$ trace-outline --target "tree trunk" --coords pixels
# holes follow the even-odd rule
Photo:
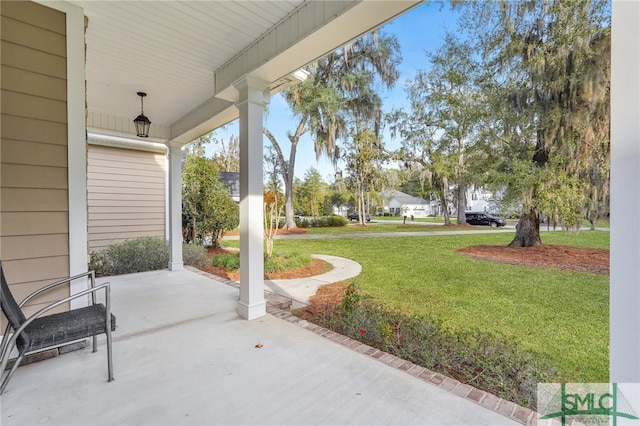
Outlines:
[[[266,258],[271,258],[271,257],[273,253],[274,242],[273,237],[270,237],[265,239],[266,251]]]
[[[438,191],[438,194],[440,199],[440,203],[441,205],[444,218],[444,224],[447,225],[451,225],[451,221],[448,207],[445,193],[441,190],[442,191]]]
[[[516,227],[516,234],[514,238],[507,247],[530,247],[542,245],[540,234],[540,213],[539,206],[536,205],[530,208],[528,213],[522,214]],[[535,152],[533,158],[533,163],[543,170],[549,159],[549,152],[545,149],[544,136],[539,130],[538,135]],[[532,187],[532,199],[536,199],[537,187]]]
[[[358,190],[358,203],[359,217],[359,221],[360,225],[364,226],[366,221],[366,214],[364,210],[364,195],[363,186],[362,182],[360,182]]]
[[[588,215],[588,219],[590,223],[590,230],[595,230],[596,222],[599,217],[598,198],[598,187],[593,186],[591,190],[591,199],[589,205]]]
[[[294,182],[294,172],[297,148],[298,138],[290,136],[291,143],[289,157],[289,162],[283,167],[283,171],[287,172],[282,174],[285,181],[285,229],[293,229],[297,228],[294,217],[294,202],[293,198]]]
[[[464,149],[464,139],[458,139],[458,170],[456,174],[458,181],[458,186],[457,203],[458,207],[457,212],[457,224],[460,225],[466,224],[466,216],[467,204],[466,191],[467,187],[466,183],[463,183],[463,179],[461,176],[464,171],[465,152]]]
[[[284,229],[294,229],[297,227],[295,223],[294,216],[293,186],[293,175],[290,173],[285,181],[285,222]]]
[[[293,189],[295,162],[296,159],[297,145],[302,134],[306,120],[304,117],[299,124],[295,135],[288,135],[291,143],[289,158],[289,162],[285,161],[283,153],[280,146],[275,138],[268,129],[264,128],[263,132],[271,142],[277,154],[280,164],[280,168],[285,187],[285,222],[284,229],[293,229],[297,228],[294,217]]]
[[[457,201],[458,206],[457,213],[457,224],[466,224],[466,209],[467,205],[466,190],[466,185],[459,183],[458,186],[458,203]]]
[[[451,225],[451,221],[449,211],[447,199],[448,182],[448,178],[443,178],[441,182],[442,188],[438,192],[440,198],[440,202],[443,209],[444,221],[444,225]]]
[[[537,207],[532,207],[528,213],[522,214],[516,227],[516,234],[514,238],[508,246],[511,247],[530,247],[537,246],[542,244],[540,236],[540,221]]]

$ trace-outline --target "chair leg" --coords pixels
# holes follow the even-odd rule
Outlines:
[[[5,376],[0,387],[0,395],[3,393],[9,381],[22,361],[24,357],[26,351],[22,351],[19,355],[14,364],[10,370]]]
[[[112,349],[112,340],[110,324],[106,332],[107,347],[108,369],[108,382],[113,381],[114,379],[113,372]]]

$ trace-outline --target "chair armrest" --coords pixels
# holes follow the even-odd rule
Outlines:
[[[106,302],[107,318],[110,313],[110,299],[109,295],[110,291],[110,285],[109,281],[92,288],[87,289],[65,298],[56,301],[42,308],[27,318],[26,320],[14,334],[18,334],[35,319],[41,317],[45,313],[58,306],[72,300],[100,290],[105,289],[106,295]]]
[[[28,295],[25,299],[17,305],[21,308],[30,300],[39,295],[53,288],[58,286],[72,281],[76,279],[81,278],[88,275],[91,279],[91,287],[95,289],[95,271],[92,270],[70,277],[59,280],[49,284],[39,289]]]
[[[111,318],[110,303],[110,285],[109,281],[104,283],[77,293],[73,295],[56,301],[42,308],[27,318],[25,322],[12,334],[10,339],[6,340],[8,336],[6,332],[2,340],[2,347],[0,363],[2,372],[5,368],[11,353],[11,348],[15,347],[17,339],[27,326],[36,319],[40,317],[45,313],[62,304],[72,300],[103,289],[105,290],[106,299],[105,303],[106,313],[106,326],[110,327]],[[49,284],[49,289],[54,284],[58,285],[65,281]],[[84,273],[79,276],[85,275]]]
[[[85,276],[90,276],[91,280],[91,288],[95,288],[95,271],[89,271],[56,281],[41,288],[28,295],[18,306],[21,309],[29,300],[57,286]],[[4,359],[5,351],[7,348],[10,339],[3,338],[0,348],[0,360]],[[3,336],[8,336],[12,327],[10,323],[8,323]],[[54,307],[72,299],[68,298],[55,305]],[[95,305],[95,293],[93,293],[93,302]],[[19,334],[16,329],[14,331],[14,335]],[[29,323],[38,316],[36,316],[27,323]],[[107,299],[109,299],[108,292],[107,290]],[[85,295],[83,294],[79,294],[78,297]]]

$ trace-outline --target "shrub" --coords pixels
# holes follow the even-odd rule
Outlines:
[[[327,216],[327,226],[332,227],[337,227],[346,226],[348,222],[346,218],[342,216],[332,215],[331,216]]]
[[[310,264],[312,260],[311,256],[305,254],[295,253],[277,254],[277,253],[265,259],[264,264],[264,273],[271,273],[299,267]],[[212,266],[221,267],[228,271],[238,270],[240,266],[240,258],[239,253],[231,253],[229,254],[222,254],[214,256],[212,260]]]
[[[228,271],[237,270],[240,266],[240,260],[239,253],[231,253],[227,254],[223,254],[217,255],[212,258],[212,265],[217,267],[221,267]]]
[[[521,405],[534,407],[538,382],[552,382],[555,370],[549,361],[540,355],[524,351],[513,342],[504,337],[474,330],[450,330],[436,318],[412,316],[386,308],[358,292],[354,285],[347,288],[343,302],[329,315],[316,319],[319,324],[384,351],[391,353],[416,364],[443,374]]]
[[[90,258],[89,269],[95,270],[97,276],[106,276],[117,275],[161,269],[166,268],[169,261],[169,252],[167,244],[163,238],[155,237],[142,237],[120,242],[113,244],[103,250],[91,253]]]
[[[346,218],[342,216],[332,215],[328,216],[324,216],[310,219],[302,218],[304,219],[296,219],[296,225],[301,228],[320,227],[337,227],[346,226],[348,222]]]
[[[219,195],[219,196],[211,211],[211,215],[206,222],[211,231],[213,247],[219,247],[220,243],[226,232],[238,227],[239,223],[239,205],[234,202],[225,191],[225,193]]]
[[[311,256],[309,255],[297,253],[288,253],[286,254],[277,254],[265,259],[264,268],[265,273],[272,273],[285,270],[299,267],[310,264],[312,260]]]
[[[196,268],[201,269],[207,264],[208,260],[207,252],[206,248],[201,245],[191,244],[183,244],[183,261],[185,265],[192,266]]]
[[[183,234],[187,242],[203,242],[211,238],[211,244],[215,247],[219,247],[219,242],[226,232],[238,226],[239,220],[239,206],[230,199],[227,188],[220,180],[215,164],[212,159],[198,156],[194,154],[188,154],[185,160],[182,173],[183,181],[182,189],[183,205]]]
[[[90,257],[89,270],[95,270],[97,276],[108,276],[162,269],[167,268],[170,256],[168,244],[164,239],[157,237],[140,237],[133,239],[115,243],[103,250],[91,253]],[[183,258],[183,263],[200,269],[207,264],[207,251],[203,246],[192,244],[183,244],[182,248]]]
[[[310,220],[305,218],[295,218],[295,222],[297,227],[302,228],[309,228],[310,226]],[[284,225],[285,222],[283,218],[282,224]]]

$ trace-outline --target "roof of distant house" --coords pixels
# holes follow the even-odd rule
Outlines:
[[[231,198],[237,197],[238,199],[240,194],[239,187],[239,172],[219,172],[219,176],[221,181],[229,188]]]
[[[381,197],[389,200],[396,199],[400,204],[405,205],[425,205],[430,203],[422,198],[413,196],[396,190],[389,190],[387,191],[382,191],[380,194]]]

